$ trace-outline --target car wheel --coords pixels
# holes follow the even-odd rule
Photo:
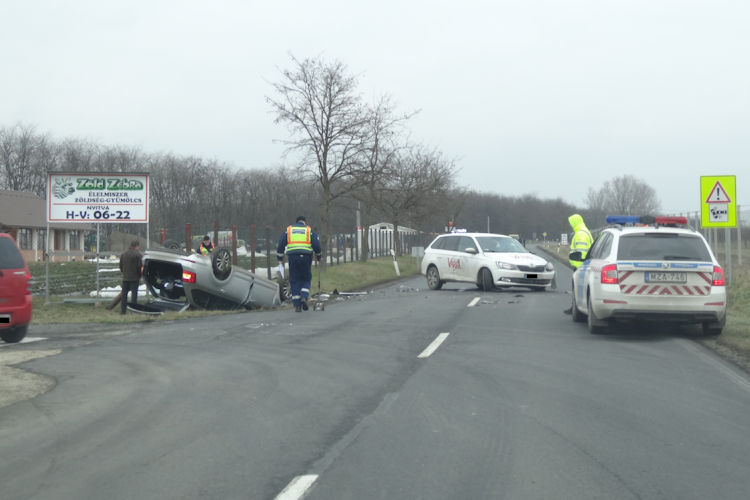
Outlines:
[[[17,343],[24,339],[28,330],[28,325],[23,325],[25,326],[1,330],[0,331],[0,337],[4,342],[9,343]]]
[[[290,281],[287,279],[282,279],[279,284],[279,293],[281,302],[287,301],[292,299],[292,294]]]
[[[587,316],[588,329],[591,334],[601,334],[606,332],[607,327],[602,325],[596,324],[596,317],[592,309],[590,295],[587,298],[588,318]]]
[[[572,308],[572,318],[573,322],[580,323],[586,321],[586,317],[578,308],[576,304],[575,295],[575,289],[573,289],[572,305],[571,310]]]
[[[443,283],[440,279],[439,270],[434,266],[430,266],[427,271],[427,281],[428,285],[431,290],[438,290],[442,288]]]
[[[484,267],[481,271],[481,277],[482,287],[483,291],[488,292],[493,290],[493,279],[491,271]]]
[[[181,249],[181,245],[177,242],[173,240],[168,239],[163,242],[162,245],[163,248],[173,249],[177,249],[177,250]]]
[[[703,334],[707,336],[717,336],[722,334],[723,328],[721,327],[717,328],[713,328],[710,326],[718,324],[714,322],[703,322],[702,325]]]
[[[231,252],[227,247],[220,247],[212,252],[212,268],[216,277],[221,280],[225,280],[230,274],[232,264],[231,261],[232,257]]]

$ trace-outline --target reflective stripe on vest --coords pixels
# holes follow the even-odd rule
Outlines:
[[[298,250],[306,250],[312,253],[311,236],[311,228],[308,226],[289,226],[287,230],[287,251]]]

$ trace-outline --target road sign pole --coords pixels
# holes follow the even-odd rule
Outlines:
[[[731,286],[732,280],[732,257],[731,252],[732,248],[731,247],[731,232],[729,228],[725,228],[725,235],[726,243],[725,241],[726,251],[726,256],[727,254],[726,260],[727,264],[728,274],[727,286]]]
[[[738,206],[737,209],[738,220],[737,227],[737,235],[738,257],[738,265],[741,266],[742,264],[742,237],[741,232],[742,220],[740,219],[741,213],[740,206]]]

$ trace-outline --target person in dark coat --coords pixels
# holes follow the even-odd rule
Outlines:
[[[138,290],[142,269],[142,256],[139,250],[139,241],[135,240],[131,242],[129,249],[121,255],[119,266],[123,274],[121,304],[121,314],[126,315],[128,294],[130,291],[131,297],[131,303],[137,303]]]

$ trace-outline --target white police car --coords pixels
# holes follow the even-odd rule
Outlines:
[[[475,284],[485,291],[490,291],[494,288],[516,286],[542,291],[550,286],[555,275],[554,267],[544,259],[530,252],[516,240],[504,235],[484,233],[465,233],[459,234],[442,235],[436,238],[426,250],[422,261],[421,272],[426,276],[429,287],[433,290],[439,290],[445,282],[463,282]]]
[[[573,321],[580,322],[587,321],[590,333],[603,333],[611,320],[623,322],[638,321],[657,321],[693,324],[701,323],[705,334],[719,335],[726,321],[726,292],[724,274],[703,236],[688,226],[685,217],[608,216],[606,220],[611,225],[598,236],[584,260],[579,252],[572,253],[570,258],[583,264],[573,273],[573,292],[572,311]]]

